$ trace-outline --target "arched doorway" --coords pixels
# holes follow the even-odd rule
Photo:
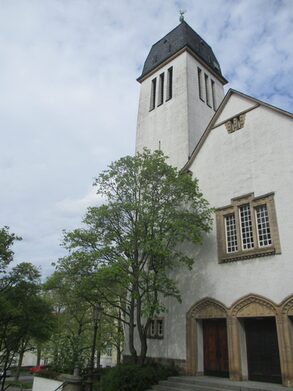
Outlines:
[[[269,299],[256,294],[249,294],[239,299],[229,308],[217,300],[210,298],[205,298],[199,301],[191,307],[187,314],[187,334],[186,342],[187,354],[186,361],[188,375],[203,375],[205,371],[204,331],[205,323],[213,329],[212,322],[226,324],[227,334],[228,356],[229,376],[231,380],[259,380],[271,382],[282,382],[284,386],[293,387],[293,295],[288,296],[279,306]],[[207,331],[208,335],[217,331]]]
[[[209,298],[204,298],[194,305],[187,314],[187,370],[190,375],[201,374],[228,377],[229,373],[228,345],[227,328],[227,309],[223,304],[216,300]]]
[[[242,373],[242,377],[250,380],[259,381],[264,381],[276,383],[282,383],[281,366],[280,353],[276,318],[277,314],[277,306],[271,301],[260,296],[251,294],[237,301],[231,308],[231,314],[232,318],[237,318],[239,325],[239,337]]]
[[[293,387],[293,296],[291,295],[281,302],[281,309],[279,317],[280,320],[279,325],[280,330],[282,335],[281,342],[282,347],[281,352],[282,356],[283,368],[283,384],[289,387]]]

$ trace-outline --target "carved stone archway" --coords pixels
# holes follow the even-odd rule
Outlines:
[[[187,323],[186,321],[187,328],[186,332],[187,338],[186,337],[187,367],[187,374],[192,375],[202,374],[199,369],[198,356],[198,326],[197,321],[202,319],[223,318],[227,318],[227,309],[224,304],[214,299],[208,297],[203,299],[202,299],[191,307],[187,314]]]
[[[293,387],[293,324],[291,319],[293,318],[293,295],[291,295],[284,300],[280,305],[280,313],[278,317],[279,321],[279,328],[281,331],[280,340],[280,344],[282,356],[283,364],[282,368],[283,374],[283,384],[289,387]]]
[[[239,299],[230,306],[228,321],[228,335],[230,342],[230,379],[235,380],[240,380],[247,379],[247,365],[243,338],[244,331],[240,324],[240,318],[257,317],[276,317],[278,311],[275,303],[268,299],[259,295],[251,293]]]
[[[283,314],[289,316],[293,316],[293,295],[291,295],[285,299],[281,304],[282,315]]]
[[[272,316],[276,316],[277,312],[277,307],[275,303],[268,299],[259,295],[253,294],[249,294],[236,301],[231,307],[230,313],[232,317],[255,317]]]
[[[241,318],[254,317],[274,317],[276,320],[276,325],[283,385],[289,387],[293,387],[293,322],[291,322],[290,317],[293,319],[293,295],[289,296],[279,305],[276,304],[271,300],[257,294],[249,294],[235,301],[229,309],[223,304],[217,300],[208,297],[199,301],[191,307],[187,314],[186,347],[187,354],[186,361],[188,375],[196,375],[200,374],[198,362],[198,325],[201,319],[222,318],[227,318],[227,330],[229,357],[229,375],[231,380],[242,380],[246,376],[243,376],[243,361],[241,355],[241,331],[240,323]]]

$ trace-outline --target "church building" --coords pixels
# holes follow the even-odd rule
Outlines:
[[[185,249],[194,255],[195,262],[192,270],[179,270],[175,277],[182,296],[182,304],[171,298],[166,299],[168,311],[152,321],[148,343],[148,356],[157,361],[176,364],[188,375],[200,375],[221,376],[236,380],[250,380],[280,383],[288,387],[293,386],[293,208],[291,204],[293,191],[293,114],[231,89],[225,95],[223,86],[228,82],[222,74],[220,65],[211,48],[183,19],[178,26],[152,46],[138,80],[141,86],[139,103],[136,145],[137,152],[146,147],[152,150],[161,149],[169,158],[168,162],[198,179],[200,189],[215,211],[212,231],[207,234],[201,247]]]

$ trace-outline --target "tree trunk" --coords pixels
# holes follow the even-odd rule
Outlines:
[[[134,344],[134,318],[135,302],[133,296],[131,299],[131,304],[129,320],[129,342],[128,340],[129,345],[129,349],[132,359],[133,363],[137,363],[137,353]]]
[[[22,364],[24,353],[24,349],[22,349],[19,353],[19,357],[16,373],[15,380],[19,381],[20,372]]]
[[[83,316],[81,320],[80,318],[78,321],[78,328],[76,338],[76,342],[74,346],[74,353],[73,357],[74,371],[76,371],[78,367],[79,370],[80,368],[80,341],[83,329]]]
[[[41,359],[41,348],[39,345],[37,348],[37,365],[40,365]]]
[[[121,351],[120,346],[118,346],[116,347],[117,351],[117,364],[118,366],[121,362]]]
[[[3,368],[3,376],[1,380],[1,391],[4,391],[5,390],[4,386],[5,388],[6,373],[9,363],[10,359],[9,361],[10,356],[10,352],[8,352],[10,351],[6,352],[6,355]]]
[[[100,365],[101,359],[101,352],[99,347],[96,351],[96,368],[99,369],[101,364]]]
[[[116,360],[117,364],[120,364],[121,362],[121,342],[120,338],[123,333],[122,323],[121,320],[121,312],[122,311],[118,310],[118,317],[116,333],[117,333],[117,338],[115,346],[116,352]]]
[[[140,340],[140,350],[139,363],[140,365],[144,365],[145,363],[148,345],[147,347],[147,331],[149,326],[150,320],[151,319],[147,319],[146,324],[144,327],[142,324],[141,302],[141,298],[138,294],[137,305],[137,309],[136,316],[138,332]]]

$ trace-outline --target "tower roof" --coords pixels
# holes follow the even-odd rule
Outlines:
[[[142,73],[137,80],[140,81],[149,73],[162,63],[167,60],[182,49],[187,48],[201,60],[225,83],[228,81],[222,76],[220,66],[211,48],[184,20],[179,25],[156,43],[152,47],[145,61]]]

